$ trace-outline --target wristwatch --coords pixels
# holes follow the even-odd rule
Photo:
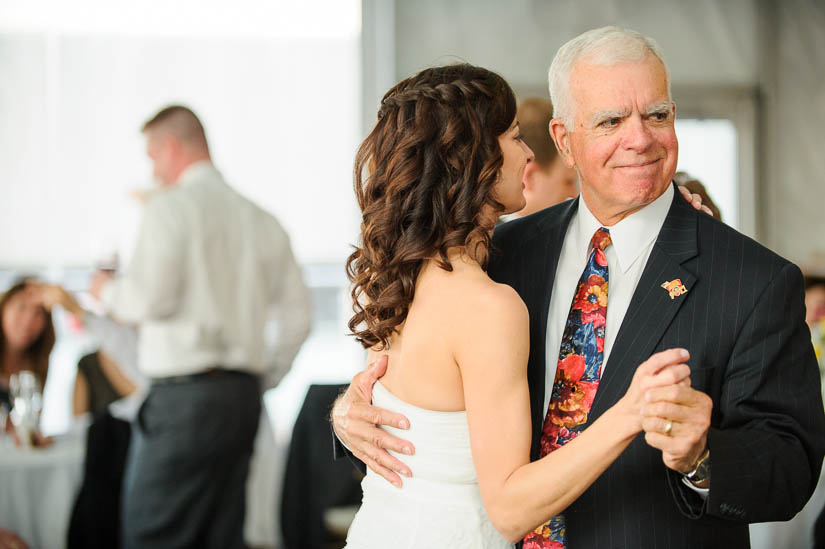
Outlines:
[[[711,474],[710,467],[710,453],[707,447],[696,463],[692,471],[684,474],[685,478],[693,485],[698,488],[708,488]]]

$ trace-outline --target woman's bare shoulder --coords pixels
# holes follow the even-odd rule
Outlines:
[[[494,321],[526,323],[528,314],[526,306],[516,291],[508,285],[495,282],[486,276],[469,279],[458,288],[453,295],[454,302],[465,305],[456,307],[456,311],[465,323],[472,325]]]

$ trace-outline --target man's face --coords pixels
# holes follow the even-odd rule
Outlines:
[[[172,138],[167,134],[163,132],[149,130],[145,133],[146,139],[146,152],[152,163],[153,167],[153,176],[165,186],[172,185],[175,181],[176,173],[174,169],[175,164],[174,159],[174,143]]]
[[[588,205],[601,221],[612,224],[655,200],[665,191],[676,170],[678,145],[674,127],[675,107],[668,97],[666,74],[663,66],[656,57],[649,55],[645,60],[606,66],[593,65],[581,60],[574,65],[571,77],[571,92],[575,110],[574,128],[570,131],[555,119],[551,124],[557,142],[568,165],[574,166],[579,174],[582,194]]]
[[[818,322],[825,318],[825,286],[821,285],[816,285],[809,288],[805,291],[806,321],[811,328]]]

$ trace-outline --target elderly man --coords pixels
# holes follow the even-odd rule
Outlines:
[[[533,424],[532,459],[541,458],[542,439],[561,377],[556,370],[564,326],[593,234],[606,227],[612,240],[606,249],[610,280],[604,342],[604,359],[597,392],[584,426],[596,419],[625,393],[637,365],[657,351],[682,346],[690,351],[691,384],[649,391],[643,421],[646,436],[637,438],[607,471],[552,524],[542,525],[525,538],[524,548],[557,547],[749,547],[748,522],[790,519],[803,506],[816,485],[825,449],[825,424],[817,370],[804,317],[803,280],[798,268],[762,246],[690,206],[672,187],[678,148],[667,68],[656,42],[635,32],[609,27],[584,33],[561,47],[550,68],[550,93],[556,110],[550,131],[565,162],[579,173],[581,197],[497,228],[493,241],[500,254],[490,264],[490,276],[515,288],[527,305],[530,317],[530,352],[528,374]],[[407,419],[367,405],[372,383],[384,365],[378,364],[358,376],[332,412],[337,435],[386,477],[396,481],[396,472],[409,472],[403,463],[380,448],[401,452],[408,444],[367,423],[401,425]]]
[[[125,547],[244,547],[243,532],[246,481],[261,409],[261,390],[273,386],[287,370],[310,328],[310,300],[285,232],[276,219],[234,191],[213,166],[203,126],[190,108],[171,105],[158,113],[142,127],[155,175],[166,188],[148,201],[133,258],[127,273],[113,280],[100,272],[93,281],[92,293],[99,295],[107,311],[114,317],[139,326],[139,367],[151,382],[148,396],[136,419],[126,472],[123,528]]]

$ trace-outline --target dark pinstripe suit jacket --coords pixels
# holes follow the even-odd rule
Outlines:
[[[569,548],[646,548],[749,547],[747,523],[790,519],[803,507],[816,485],[825,449],[825,424],[818,371],[804,318],[803,280],[798,268],[764,247],[692,207],[677,193],[653,248],[612,349],[589,419],[594,421],[626,392],[636,367],[654,352],[679,346],[691,351],[692,386],[710,395],[714,405],[708,440],[712,471],[710,495],[706,502],[681,483],[680,476],[664,467],[660,452],[648,446],[640,435],[617,460],[566,512]],[[491,278],[515,287],[529,309],[531,350],[528,367],[533,428],[532,458],[537,459],[544,412],[546,325],[555,272],[567,227],[579,203],[574,200],[498,227],[494,234],[494,252],[489,270]],[[660,284],[679,278],[689,291],[673,300]]]

